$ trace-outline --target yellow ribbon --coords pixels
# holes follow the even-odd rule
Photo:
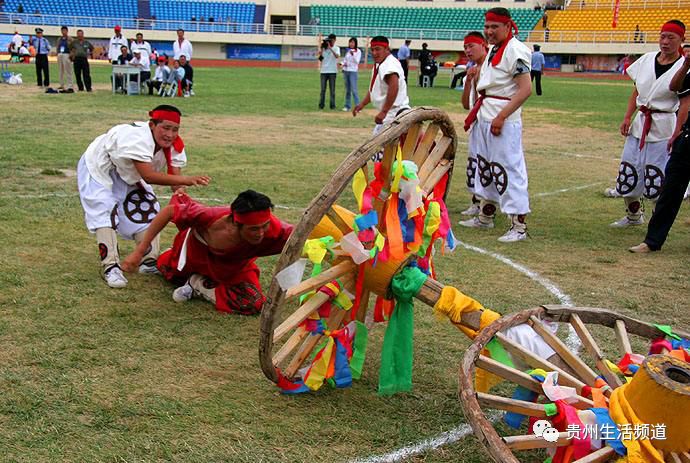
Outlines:
[[[360,212],[362,208],[363,198],[363,194],[366,188],[367,184],[365,175],[363,170],[359,169],[355,174],[353,178],[352,186],[353,192],[358,204],[358,209]]]
[[[391,186],[391,193],[396,193],[400,191],[399,188],[400,181],[402,177],[404,169],[402,159],[402,154],[401,150],[400,145],[398,145],[396,155],[396,163],[394,175],[393,180]],[[396,203],[393,207],[397,207]]]
[[[322,351],[321,357],[312,364],[308,377],[305,381],[305,385],[314,391],[318,390],[323,384],[327,374],[334,348],[334,339],[328,335],[326,344]]]

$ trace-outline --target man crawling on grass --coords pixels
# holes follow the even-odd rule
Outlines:
[[[195,296],[200,296],[213,303],[219,311],[249,315],[258,314],[265,300],[259,281],[260,272],[255,262],[258,257],[279,254],[293,229],[292,225],[283,222],[272,214],[273,205],[268,197],[251,189],[239,194],[230,206],[209,207],[196,202],[183,191],[175,193],[169,204],[160,211],[149,226],[143,239],[121,265],[124,270],[130,272],[134,271],[154,237],[163,230],[169,222],[173,222],[179,230],[174,239],[172,248],[162,253],[157,262],[158,268],[167,280],[182,285],[173,291],[173,300],[180,302],[188,301]]]

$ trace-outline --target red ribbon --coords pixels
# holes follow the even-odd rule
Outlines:
[[[370,43],[370,47],[372,47],[372,48],[376,46],[386,47],[390,46],[388,42],[378,41],[373,41]]]
[[[375,82],[375,80],[378,74],[378,70],[380,65],[375,63],[374,66],[372,77],[370,83],[369,91],[371,92],[372,89]]]
[[[501,60],[506,47],[508,43],[511,39],[513,35],[512,31],[514,30],[516,36],[518,33],[518,28],[514,21],[508,16],[500,15],[496,13],[492,12],[487,12],[485,15],[485,19],[488,21],[499,22],[510,25],[510,29],[507,37],[501,45],[491,60],[491,65],[495,66],[499,64]]]
[[[478,113],[483,103],[484,99],[488,98],[492,98],[502,100],[509,100],[512,98],[499,96],[485,95],[484,91],[480,91],[480,95],[473,106],[469,113],[464,122],[464,130],[468,131],[477,118]]]
[[[685,33],[685,29],[681,26],[675,23],[670,22],[668,22],[663,25],[660,32],[669,32],[677,34],[680,38],[684,39]]]
[[[653,119],[651,114],[662,112],[657,110],[652,110],[643,105],[638,109],[644,116],[644,120],[641,138],[640,137],[640,142],[639,149],[642,150],[645,144],[646,137],[650,131]]]
[[[168,148],[162,149],[166,159],[167,169],[167,174],[172,175],[175,173],[173,171],[174,167],[172,164],[172,151],[170,147]],[[172,145],[176,152],[181,153],[184,149],[185,146],[183,141],[178,135]]]
[[[469,35],[464,38],[464,45],[466,45],[470,43],[473,43],[485,46],[485,48],[487,44],[486,40],[480,37],[472,35]]]
[[[153,110],[149,112],[150,118],[154,120],[169,121],[178,124],[180,123],[180,115],[178,112],[166,110]]]
[[[241,213],[233,212],[233,220],[237,223],[248,225],[260,225],[270,221],[271,215],[270,209],[266,209],[264,210],[247,212],[245,213]]]

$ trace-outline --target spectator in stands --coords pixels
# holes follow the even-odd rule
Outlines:
[[[544,13],[542,17],[542,28],[546,29],[548,22],[548,15],[546,11],[544,11]]]
[[[409,61],[411,54],[410,48],[411,40],[407,39],[404,43],[399,49],[397,54],[397,58],[400,62],[404,72],[405,81],[408,82],[409,66]]]
[[[49,70],[48,55],[51,49],[49,42],[43,35],[43,28],[35,28],[36,35],[33,40],[32,44],[36,50],[35,64],[37,79],[37,84],[39,87],[43,86],[48,87],[50,83],[49,74]]]
[[[544,41],[547,42],[549,41],[550,34],[550,30],[547,26],[544,30]]]
[[[22,3],[19,3],[17,9],[17,13],[19,14],[23,14],[24,12],[24,8]]]
[[[531,64],[531,70],[530,72],[532,81],[536,81],[536,95],[541,97],[542,93],[541,78],[542,78],[543,68],[545,64],[545,58],[543,54],[540,50],[540,45],[533,45],[534,52],[532,53]]]
[[[191,18],[191,22],[195,22],[197,21],[196,16],[192,16]]]
[[[126,38],[124,38],[121,32],[122,30],[121,26],[117,25],[114,28],[115,35],[110,39],[109,45],[108,58],[112,64],[117,64],[121,51],[122,46],[128,47],[128,42]]]
[[[635,27],[634,36],[634,43],[636,43],[640,42],[640,30],[639,25],[638,23]]]
[[[348,48],[342,62],[342,68],[345,84],[345,104],[342,111],[351,111],[351,98],[355,105],[359,104],[360,100],[358,94],[358,68],[362,53],[358,46],[357,38],[353,37],[348,40]]]
[[[374,61],[370,88],[365,98],[353,109],[352,113],[354,117],[371,102],[378,111],[374,119],[376,125],[373,132],[376,135],[395,119],[399,115],[409,109],[409,99],[407,93],[407,85],[404,79],[404,72],[400,63],[391,53],[388,39],[383,36],[377,36],[371,39],[370,47]]]
[[[92,44],[84,38],[84,31],[80,29],[77,32],[77,38],[71,42],[70,49],[70,58],[73,62],[75,75],[78,88],[79,91],[84,91],[85,88],[87,92],[92,92],[92,83],[90,73],[90,68],[88,60],[89,54],[93,52],[94,48]]]
[[[173,58],[179,60],[179,56],[183,54],[187,57],[187,61],[191,62],[192,58],[193,48],[191,42],[184,37],[185,31],[181,28],[177,30],[177,40],[173,44],[173,50],[174,54]]]
[[[326,40],[321,41],[321,36],[319,36],[319,46],[317,52],[317,59],[321,62],[320,67],[320,79],[321,85],[320,90],[319,109],[324,109],[325,103],[325,97],[326,85],[328,82],[330,93],[330,109],[336,109],[335,94],[335,88],[337,72],[337,60],[340,56],[340,51],[339,47],[335,45],[336,37],[334,34],[330,34]]]
[[[208,18],[208,22],[211,23],[215,22],[214,21],[214,17],[212,16],[211,16]]]
[[[179,61],[180,65],[185,71],[184,80],[184,87],[186,90],[184,97],[194,96],[194,92],[192,87],[193,85],[193,74],[194,70],[190,64],[187,60],[185,55],[180,55]]]
[[[153,89],[159,90],[164,82],[168,80],[170,73],[170,69],[167,65],[168,60],[166,56],[161,56],[158,58],[158,62],[154,76],[154,78],[148,82],[149,88],[148,95],[153,95]]]
[[[65,90],[69,93],[73,93],[73,77],[72,64],[70,60],[70,47],[73,40],[69,35],[67,26],[61,26],[61,35],[57,40],[56,46],[57,50],[57,58],[59,70],[59,81],[60,85],[58,90]]]

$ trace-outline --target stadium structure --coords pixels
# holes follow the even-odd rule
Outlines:
[[[84,29],[87,38],[108,41],[114,25],[121,25],[125,36],[132,39],[138,30],[161,52],[171,51],[176,29],[183,28],[194,45],[196,59],[226,59],[280,63],[313,62],[317,36],[336,33],[339,45],[345,45],[348,37],[355,36],[364,44],[367,37],[381,34],[392,38],[392,48],[398,48],[405,39],[412,39],[412,50],[419,50],[424,41],[437,55],[437,62],[463,62],[462,39],[469,30],[482,30],[484,10],[500,5],[510,10],[520,30],[519,38],[529,44],[540,44],[547,58],[547,69],[567,71],[615,71],[622,56],[641,54],[655,49],[660,26],[667,20],[675,18],[690,24],[690,0],[486,0],[269,0],[250,2],[237,2],[170,0],[77,0],[70,2],[55,0],[0,0],[0,46],[16,31],[25,35],[33,34],[35,27],[43,27],[48,38],[58,37],[60,25]]]

